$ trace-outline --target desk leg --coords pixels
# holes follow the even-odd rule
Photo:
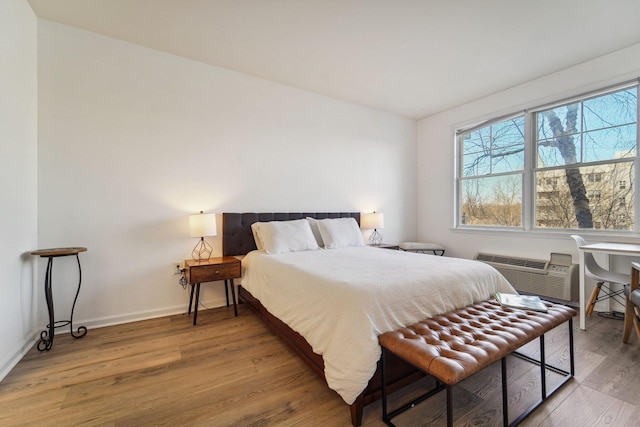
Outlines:
[[[229,307],[229,299],[228,284],[228,280],[225,279],[224,282],[225,290],[226,302],[226,306]]]
[[[585,273],[584,269],[585,267],[585,261],[584,250],[579,249],[579,326],[581,330],[586,330],[586,295]]]
[[[234,280],[232,279],[230,279],[231,289],[232,297],[233,301],[234,313],[236,317],[238,316],[236,299],[235,292],[235,287]],[[226,280],[225,282],[225,289],[226,287]]]
[[[53,257],[48,257],[48,261],[46,269],[44,288],[45,297],[48,311],[49,323],[46,329],[41,332],[40,339],[37,344],[37,349],[40,351],[48,351],[52,348],[55,331],[55,320],[52,291],[52,275]]]
[[[193,325],[196,325],[197,319],[198,310],[199,302],[200,287],[200,283],[196,283],[198,284],[195,284],[196,288],[195,292],[196,292],[195,302],[194,315],[193,321]]]

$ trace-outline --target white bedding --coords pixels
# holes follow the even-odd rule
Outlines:
[[[375,371],[381,352],[377,339],[378,335],[447,311],[490,298],[495,291],[517,293],[505,278],[491,266],[480,262],[368,247],[351,247],[340,249],[325,249],[277,254],[269,254],[259,251],[250,252],[243,260],[242,286],[260,300],[267,310],[303,336],[317,354],[323,355],[327,384],[350,405],[364,389]]]

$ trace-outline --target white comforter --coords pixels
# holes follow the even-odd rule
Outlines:
[[[249,253],[242,261],[243,269],[242,286],[252,293],[273,314],[303,336],[317,354],[323,355],[327,384],[350,405],[364,389],[375,371],[381,352],[377,339],[378,335],[447,311],[490,298],[494,292],[516,292],[502,275],[492,267],[481,262],[368,247],[352,247],[341,249],[327,249],[279,254],[275,255],[257,251]]]

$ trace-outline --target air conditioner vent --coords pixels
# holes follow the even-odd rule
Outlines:
[[[516,266],[520,266],[523,267],[527,266],[527,260],[521,259],[509,258],[505,264]]]
[[[477,260],[490,263],[495,263],[514,266],[521,267],[531,268],[541,270],[545,270],[547,263],[546,261],[527,259],[523,258],[509,257],[498,255],[487,254],[483,253],[479,253],[476,257],[476,261]]]
[[[525,267],[543,270],[546,268],[547,263],[543,261],[527,260],[524,265]]]
[[[491,265],[504,275],[516,290],[562,300],[573,301],[578,300],[578,265],[570,263],[571,256],[567,254],[552,254],[551,261],[540,260],[483,253],[478,253],[474,259]],[[559,263],[558,259],[564,260],[568,259],[568,262]]]
[[[498,256],[494,256],[492,262],[511,265],[512,261],[511,258]]]
[[[480,253],[476,256],[476,260],[480,261],[489,262],[493,261],[494,256],[492,255]]]

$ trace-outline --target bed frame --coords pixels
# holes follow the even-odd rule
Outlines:
[[[360,223],[360,212],[339,212],[337,213],[223,213],[223,256],[230,256],[244,255],[253,250],[257,249],[250,226],[255,222],[276,221],[301,219],[311,217],[318,219],[351,217]],[[239,302],[248,304],[268,327],[304,361],[312,370],[326,382],[324,374],[324,362],[322,356],[314,353],[311,347],[303,337],[266,310],[264,306],[249,292],[240,285],[238,295]],[[424,376],[420,371],[396,357],[390,357],[386,363],[387,392],[392,392]],[[366,388],[356,399],[350,406],[352,426],[361,426],[364,407],[369,404],[381,398],[381,383],[380,362],[378,362],[378,368]]]

